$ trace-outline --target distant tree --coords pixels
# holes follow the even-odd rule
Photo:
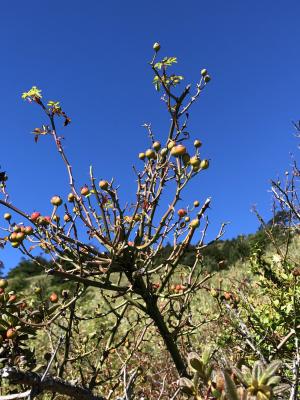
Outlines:
[[[7,277],[9,279],[20,278],[25,279],[32,276],[39,275],[44,272],[46,267],[50,268],[51,263],[44,258],[42,257],[37,257],[36,260],[28,259],[27,257],[27,259],[23,257],[19,263],[16,266],[9,270]]]

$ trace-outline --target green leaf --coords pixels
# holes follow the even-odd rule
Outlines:
[[[37,99],[41,99],[42,97],[41,93],[42,91],[35,86],[34,86],[27,92],[23,92],[22,97],[22,99],[33,98]]]
[[[275,374],[282,364],[280,360],[274,360],[274,361],[270,363],[268,367],[266,368],[259,381],[259,384],[266,384],[269,379]]]
[[[270,386],[275,386],[279,384],[281,380],[281,377],[276,375],[277,376],[273,376],[267,381],[267,385]]]
[[[248,384],[248,386],[250,386],[252,381],[252,376],[250,368],[246,367],[248,366],[243,365],[241,368],[241,373],[243,374],[243,378]]]
[[[252,379],[258,381],[259,381],[260,378],[263,372],[263,365],[261,361],[256,361],[253,367],[252,374]]]
[[[159,62],[154,65],[155,68],[160,70],[162,67],[163,63],[161,62]]]
[[[196,352],[192,352],[188,354],[188,363],[189,365],[192,369],[201,373],[203,370],[203,364],[199,356]]]
[[[202,361],[204,365],[207,365],[209,362],[211,358],[211,350],[208,348],[206,348],[203,352],[202,357]]]
[[[167,59],[167,57],[163,59],[163,64],[166,66],[170,66],[174,63],[177,63],[177,57],[168,57]]]
[[[205,376],[205,377],[207,380],[210,379],[213,369],[213,366],[211,365],[206,365],[204,372]]]
[[[234,371],[240,383],[247,387],[251,385],[251,377],[250,373],[246,373],[244,374],[237,368],[235,368]]]
[[[225,392],[228,399],[233,400],[239,400],[238,394],[237,393],[235,384],[228,373],[225,371],[223,371],[224,378],[225,382]]]
[[[175,57],[166,57],[160,62],[155,63],[154,68],[161,70],[163,67],[167,67],[173,65],[171,64],[177,63],[177,58]]]

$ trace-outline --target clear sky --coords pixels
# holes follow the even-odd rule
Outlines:
[[[49,138],[44,138],[36,145],[33,140],[32,129],[44,122],[38,108],[23,102],[20,95],[34,85],[42,88],[45,98],[59,100],[72,119],[72,124],[64,130],[65,146],[74,167],[78,185],[88,182],[89,165],[93,164],[99,178],[115,178],[121,185],[121,194],[134,193],[134,178],[131,167],[134,159],[138,165],[137,154],[148,147],[148,141],[141,124],[151,122],[159,140],[164,137],[168,119],[158,95],[152,87],[152,75],[147,62],[151,59],[153,42],[158,41],[162,44],[161,55],[178,56],[179,65],[175,69],[185,76],[185,82],[196,82],[200,69],[206,67],[213,78],[201,99],[191,112],[189,133],[203,141],[203,155],[211,159],[211,168],[197,178],[186,194],[184,205],[196,198],[203,199],[208,195],[213,198],[210,214],[212,235],[222,221],[232,221],[227,229],[226,238],[255,231],[258,225],[256,218],[249,210],[255,203],[266,218],[270,216],[271,198],[268,192],[270,179],[285,171],[290,165],[290,152],[297,152],[297,143],[291,121],[300,119],[299,97],[300,89],[300,5],[300,1],[262,0],[161,1],[41,0],[13,1],[1,3],[0,26],[1,60],[0,67],[1,152],[0,165],[9,174],[9,189],[12,201],[29,212],[36,210],[49,214],[50,206],[49,199],[53,194],[67,194],[67,176]],[[21,254],[11,249],[5,249],[0,254],[7,270],[18,262]]]

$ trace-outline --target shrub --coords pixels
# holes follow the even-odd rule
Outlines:
[[[202,70],[195,88],[189,85],[179,90],[184,77],[170,71],[177,62],[176,56],[159,58],[160,45],[155,44],[153,57],[150,63],[155,89],[159,92],[171,123],[167,137],[156,137],[150,124],[144,124],[149,140],[149,148],[141,151],[137,160],[139,167],[134,167],[137,183],[136,202],[128,204],[120,200],[117,183],[111,177],[97,181],[91,167],[89,185],[77,186],[57,128],[57,122],[61,119],[65,128],[70,125],[71,120],[58,101],[45,101],[39,88],[33,87],[22,95],[24,100],[39,107],[48,121],[33,129],[36,143],[46,136],[50,136],[64,164],[69,178],[69,197],[65,199],[55,194],[49,201],[49,216],[35,212],[21,210],[10,202],[6,173],[1,174],[2,196],[0,204],[13,214],[11,218],[5,220],[3,245],[17,248],[53,277],[74,283],[69,291],[48,293],[45,288],[37,287],[24,293],[15,293],[16,299],[13,303],[7,288],[2,294],[0,326],[3,344],[1,349],[2,375],[13,383],[21,383],[32,387],[31,398],[43,391],[50,391],[80,398],[101,398],[102,394],[114,396],[125,392],[127,396],[136,380],[148,378],[145,366],[151,369],[151,350],[158,357],[157,364],[164,371],[167,390],[171,390],[175,375],[189,376],[184,355],[198,326],[199,318],[192,313],[191,301],[211,275],[201,275],[198,265],[203,250],[207,223],[205,215],[210,203],[209,197],[200,205],[196,198],[193,205],[185,205],[186,212],[178,212],[185,188],[199,175],[206,173],[210,162],[200,154],[201,142],[187,131],[191,107],[203,92],[211,79],[206,70]],[[192,265],[181,265],[182,260],[193,241],[195,256]],[[146,385],[144,391],[156,398],[161,389],[154,382]],[[42,250],[51,260],[50,264],[33,254],[36,249]],[[32,264],[28,262],[22,269],[23,278],[29,271]],[[165,246],[172,236],[172,246],[165,253]],[[36,370],[41,371],[43,375],[31,375]],[[8,337],[8,330],[13,330],[14,336]],[[216,238],[223,235],[223,226]]]

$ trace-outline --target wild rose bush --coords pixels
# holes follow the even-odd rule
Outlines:
[[[188,85],[180,90],[184,76],[169,72],[177,61],[176,57],[158,58],[160,45],[155,42],[153,58],[149,64],[153,75],[153,82],[171,121],[167,137],[155,137],[150,124],[144,124],[150,141],[149,148],[139,154],[138,167],[134,168],[137,185],[135,202],[127,204],[119,199],[118,186],[112,178],[98,182],[90,167],[90,184],[76,187],[71,165],[63,147],[61,137],[56,125],[60,119],[68,130],[71,120],[58,101],[44,101],[41,90],[35,86],[21,96],[24,100],[40,108],[47,121],[34,129],[35,140],[40,146],[44,135],[51,137],[67,171],[70,192],[66,200],[55,193],[50,200],[52,208],[48,215],[42,215],[37,211],[25,211],[11,202],[6,172],[1,175],[1,204],[5,209],[3,230],[5,235],[1,240],[2,246],[12,246],[31,259],[40,262],[35,250],[42,250],[52,261],[46,273],[72,283],[71,290],[49,294],[41,293],[39,287],[23,298],[23,294],[8,292],[6,280],[1,280],[1,314],[0,327],[2,334],[1,358],[4,377],[11,382],[31,386],[31,397],[45,390],[73,396],[107,396],[107,398],[130,391],[146,363],[140,356],[151,340],[169,360],[162,366],[166,377],[154,385],[154,399],[160,391],[178,391],[174,376],[189,376],[185,356],[190,345],[192,336],[202,322],[200,316],[193,315],[190,303],[211,275],[201,273],[201,251],[206,245],[204,241],[208,223],[205,214],[210,204],[209,197],[201,206],[198,200],[184,208],[179,206],[185,189],[196,176],[205,172],[209,165],[209,160],[200,156],[201,141],[187,131],[190,109],[205,89],[211,78],[206,69],[202,69],[195,87]],[[34,344],[42,333],[49,341],[41,368],[37,362],[37,349]],[[195,245],[196,258],[192,268],[180,264],[192,240]],[[92,290],[101,300],[101,312],[98,307],[84,307],[84,299]],[[171,237],[173,246],[171,253],[166,259],[158,261],[158,256]],[[95,328],[93,332],[87,332],[83,338],[80,333],[86,320]],[[167,187],[171,197],[162,200]],[[215,239],[223,236],[223,226]],[[37,369],[39,375],[29,375]],[[162,204],[168,204],[164,210]]]

